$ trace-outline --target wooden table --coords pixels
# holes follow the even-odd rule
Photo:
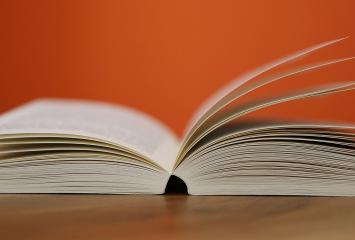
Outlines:
[[[246,197],[212,196],[160,195],[155,196],[73,195],[2,195],[0,197],[0,239],[8,240],[15,239],[27,240],[56,239],[98,239],[102,240],[139,238],[144,239],[310,239],[355,239],[355,198],[335,197]]]

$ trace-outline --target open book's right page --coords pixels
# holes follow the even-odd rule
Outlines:
[[[349,185],[353,186],[354,172],[340,172],[333,169],[324,169],[324,161],[339,158],[345,159],[350,165],[354,164],[354,139],[353,126],[350,122],[344,123],[333,117],[335,111],[327,115],[323,113],[318,119],[308,111],[302,111],[308,108],[315,109],[346,94],[355,87],[354,82],[331,78],[312,81],[312,73],[323,70],[352,59],[351,57],[340,58],[305,64],[303,57],[342,40],[340,39],[316,45],[266,65],[241,77],[211,97],[196,114],[192,120],[185,135],[176,164],[175,175],[179,176],[187,183],[190,193],[195,194],[297,194],[326,195],[352,195],[354,191],[348,191]],[[301,143],[301,149],[317,148],[320,152],[324,152],[324,147],[331,153],[324,156],[316,152],[308,151],[309,161],[306,156],[301,156],[302,151],[296,147]],[[325,183],[332,178],[339,179],[335,183],[336,187],[324,189]],[[286,144],[283,155],[276,146]],[[332,170],[332,176],[317,174],[317,170],[324,174]],[[289,164],[290,159],[305,161]],[[272,178],[271,184],[263,184],[268,178]],[[302,177],[296,178],[290,173],[295,173]],[[284,131],[286,135],[280,135],[280,131]],[[348,162],[349,154],[353,161]],[[247,144],[247,148],[238,149]],[[343,173],[348,177],[343,179]],[[244,186],[242,182],[249,186]],[[319,179],[328,179],[323,181]]]

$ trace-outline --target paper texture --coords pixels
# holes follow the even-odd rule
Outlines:
[[[112,142],[131,149],[152,159],[165,169],[171,171],[175,158],[178,145],[176,137],[165,127],[161,123],[146,115],[128,108],[99,103],[82,101],[56,100],[37,100],[18,108],[11,112],[6,114],[0,118],[0,134],[37,133],[72,134],[96,138]]]

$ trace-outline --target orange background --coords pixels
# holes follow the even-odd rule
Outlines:
[[[258,1],[254,0],[242,1],[133,1],[92,1],[86,0],[76,1],[0,0],[0,24],[1,28],[0,51],[0,69],[1,93],[0,112],[37,97],[63,97],[93,99],[128,105],[152,114],[166,123],[180,134],[195,109],[214,91],[241,73],[310,45],[345,36],[351,36],[338,47],[331,47],[317,57],[355,56],[355,1],[300,0],[296,1]],[[338,100],[330,101],[324,107],[308,109],[310,113],[321,114],[330,110],[341,119],[355,121],[354,110],[354,94],[342,94]],[[342,80],[354,80],[354,62],[342,64],[338,67],[312,75],[312,79],[335,76]],[[296,111],[302,111],[302,107],[295,107]]]

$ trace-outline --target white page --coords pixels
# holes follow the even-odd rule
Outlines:
[[[0,117],[0,134],[33,133],[46,133],[69,134],[80,135],[109,141],[127,147],[144,155],[153,160],[165,169],[170,172],[172,169],[178,149],[178,141],[176,136],[167,128],[163,124],[143,113],[122,106],[118,106],[94,102],[66,100],[43,99],[31,102],[12,111]]]
[[[268,77],[260,80],[251,87],[244,89],[241,88],[242,85],[252,80],[256,77],[269,70],[312,53],[320,49],[338,42],[345,38],[334,40],[315,45],[292,54],[272,62],[247,73],[244,75],[236,79],[210,97],[196,112],[190,122],[186,130],[180,147],[180,151],[178,154],[178,163],[182,160],[182,154],[193,139],[199,136],[199,132],[203,132],[205,127],[203,125],[219,111],[229,104],[247,93],[274,81],[276,81],[288,76],[322,67],[336,63],[353,59],[352,57],[332,60],[307,66],[288,72],[283,73],[276,77]]]
[[[276,67],[300,58],[306,55],[314,52],[325,47],[336,43],[345,39],[345,38],[338,39],[322,43],[315,45],[274,61],[264,65],[241,76],[237,78],[225,86],[215,93],[205,101],[203,105],[196,111],[187,127],[185,131],[184,142],[185,142],[193,130],[202,124],[202,122],[214,114],[229,103],[237,98],[239,93],[238,91],[239,87],[258,76]],[[342,61],[351,59],[353,58],[346,58],[339,60]],[[328,63],[336,62],[338,61],[332,61]],[[321,65],[327,65],[326,63]]]
[[[215,116],[209,119],[208,125],[204,128],[202,132],[198,133],[195,138],[191,138],[192,140],[187,147],[183,148],[180,152],[177,160],[175,164],[175,168],[182,161],[188,151],[199,141],[213,131],[222,126],[245,115],[264,108],[274,105],[287,102],[306,98],[310,98],[324,95],[338,93],[336,92],[355,90],[355,82],[349,82],[347,83],[337,84],[322,86],[315,88],[306,90],[296,93],[274,98],[266,99],[252,103],[248,104],[250,105],[239,106],[239,108],[233,109],[228,110],[230,111],[222,112],[219,116]]]

